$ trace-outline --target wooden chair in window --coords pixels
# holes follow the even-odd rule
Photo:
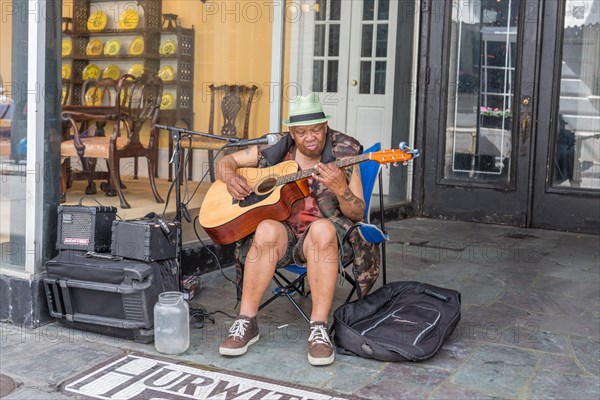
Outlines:
[[[63,80],[62,107],[64,111],[85,113],[85,116],[75,118],[72,120],[78,124],[77,129],[80,139],[92,136],[105,136],[106,115],[115,113],[115,103],[117,88],[117,81],[109,78],[99,79],[89,79],[82,83],[80,105],[71,105],[72,82]],[[108,180],[108,174],[104,172],[96,172],[96,159],[80,157],[80,162],[84,172],[77,172],[72,169],[69,157],[64,157],[62,164],[66,173],[62,174],[61,187],[61,202],[65,202],[65,190],[71,188],[73,180],[88,179],[88,185],[84,192],[88,195],[96,194],[95,178]],[[67,120],[63,119],[63,141],[75,140],[73,125]],[[91,114],[98,115],[97,119],[91,118]]]
[[[259,88],[255,85],[250,86],[242,85],[222,85],[216,86],[212,84],[209,86],[210,98],[210,108],[208,132],[210,134],[242,139],[247,139],[249,134],[249,124],[252,105],[256,91]],[[208,150],[208,165],[211,182],[215,181],[214,160],[214,151],[222,148],[227,142],[203,137],[193,137],[191,144],[191,149],[201,149]],[[181,143],[183,148],[190,148],[190,143],[184,139]]]
[[[120,160],[124,158],[145,157],[148,163],[148,175],[153,195],[158,203],[164,202],[157,190],[153,172],[156,161],[157,131],[155,125],[157,120],[162,94],[162,81],[158,78],[145,74],[138,78],[127,74],[118,79],[113,105],[105,106],[97,104],[89,106],[89,110],[65,110],[62,114],[63,120],[67,121],[73,132],[73,139],[63,142],[61,146],[61,157],[77,156],[87,159],[106,159],[108,163],[109,185],[107,194],[114,190],[119,197],[121,208],[130,208],[130,204],[125,200],[120,172]],[[112,121],[114,125],[111,136],[103,136],[99,135],[84,137],[80,134],[81,121]],[[140,138],[140,131],[145,124],[151,128],[148,143],[141,143]],[[93,171],[91,171],[88,179],[93,180]]]

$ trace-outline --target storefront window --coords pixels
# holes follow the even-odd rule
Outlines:
[[[25,270],[26,216],[27,210],[26,206],[27,148],[27,48],[28,39],[27,1],[14,1],[12,2],[3,2],[0,11],[0,162],[0,266],[4,268]]]
[[[62,110],[74,110],[93,102],[93,96],[86,96],[94,79],[113,78],[122,79],[125,74],[159,76],[162,81],[162,97],[157,119],[158,124],[203,133],[253,138],[270,131],[271,106],[275,103],[273,94],[282,92],[282,82],[272,79],[273,23],[279,15],[276,9],[280,3],[235,1],[212,2],[181,0],[158,1],[104,0],[63,0],[62,60],[58,63],[62,68],[64,96]],[[149,167],[145,157],[121,157],[120,164],[121,191],[131,208],[125,208],[107,178],[109,168],[102,157],[91,160],[81,159],[72,153],[67,162],[65,204],[102,205],[117,207],[118,216],[125,219],[141,218],[153,212],[171,221],[176,215],[175,191],[180,188],[182,199],[193,217],[197,215],[205,193],[214,177],[209,173],[215,162],[208,152],[219,158],[225,151],[218,152],[218,140],[207,143],[196,136],[191,150],[184,149],[185,157],[180,169],[182,184],[179,188],[174,185],[175,176],[172,137],[168,130],[162,128],[152,133],[150,117],[140,128],[138,136],[142,146],[156,146],[152,154],[156,188],[164,203],[157,202],[151,188]],[[128,134],[124,124],[119,131],[111,122],[97,124],[93,121],[79,131],[83,136],[118,135],[122,141]],[[183,222],[183,243],[192,243],[198,240],[191,223]],[[115,104],[114,89],[111,96],[104,96],[103,105]],[[71,138],[74,130],[69,126],[63,130],[63,139]],[[92,185],[88,183],[89,170],[85,161],[93,163]],[[234,88],[231,93],[241,93],[241,98],[227,95],[226,88]],[[326,53],[336,49],[325,47],[320,50]],[[208,236],[199,228],[199,233],[204,240]],[[324,64],[325,74],[330,65]]]

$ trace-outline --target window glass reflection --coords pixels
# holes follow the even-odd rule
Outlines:
[[[315,13],[315,20],[320,21],[324,21],[326,20],[327,8],[327,1],[325,0],[317,0],[315,3],[314,7]]]
[[[450,78],[447,125],[444,177],[448,179],[497,183],[511,182],[510,172],[511,154],[514,133],[512,119],[512,107],[514,91],[514,77],[519,0],[486,0],[479,2],[468,2],[454,3],[452,15],[451,43],[449,73]]]
[[[339,56],[340,33],[340,25],[330,25],[329,30],[329,47],[328,56]]]
[[[313,60],[313,85],[312,90],[316,92],[321,92],[324,87],[324,60]]]
[[[374,94],[385,94],[386,74],[385,76],[386,70],[386,61],[377,61],[375,64],[375,73],[374,90]]]
[[[27,103],[28,91],[19,88],[27,89],[28,73],[28,59],[27,54],[28,24],[21,21],[21,12],[11,14],[3,14],[3,20],[0,26],[0,175],[1,182],[0,197],[0,267],[25,271],[25,246],[27,233],[25,228],[26,208],[27,154]],[[21,2],[15,7],[27,7],[27,2]],[[22,47],[13,50],[14,43],[19,43]],[[27,10],[21,10],[26,16]],[[53,92],[50,86],[47,92]]]
[[[337,86],[338,82],[338,68],[339,62],[336,60],[329,60],[327,66],[328,64],[327,77],[327,92],[337,92],[338,88]]]
[[[369,24],[367,25],[363,25],[362,29],[361,52],[362,57],[372,57],[373,39],[373,25]]]
[[[360,64],[360,78],[359,93],[366,94],[370,93],[371,89],[371,67],[372,63],[369,61],[362,61]]]
[[[375,1],[373,0],[364,0],[363,3],[363,17],[362,19],[366,21],[370,21],[374,19],[374,13]]]
[[[316,25],[315,27],[314,44],[314,56],[322,56],[324,55],[325,43],[325,33],[326,25]]]
[[[388,32],[388,24],[377,24],[377,31],[376,54],[377,57],[387,57]]]
[[[378,20],[387,20],[389,17],[389,0],[379,0],[378,3]]]
[[[560,92],[558,94],[558,115],[554,137],[554,147],[552,175],[552,183],[554,187],[569,188],[600,189],[600,27],[600,18],[594,10],[600,9],[600,1],[593,1],[595,7],[587,6],[585,2],[569,0],[565,5],[565,21],[561,31],[563,35]]]

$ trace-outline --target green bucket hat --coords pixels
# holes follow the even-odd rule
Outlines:
[[[332,117],[329,115],[325,115],[317,93],[312,93],[306,96],[297,96],[290,99],[289,110],[289,118],[282,123],[288,127],[299,126],[303,126],[316,124],[328,121]]]

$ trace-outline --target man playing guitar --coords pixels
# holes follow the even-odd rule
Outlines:
[[[308,178],[308,196],[293,203],[290,216],[282,222],[271,219],[262,220],[253,234],[237,242],[238,279],[243,283],[239,315],[229,330],[230,334],[220,347],[220,355],[237,356],[246,353],[248,347],[259,339],[257,316],[260,301],[271,280],[276,268],[284,267],[292,262],[307,266],[307,274],[312,296],[310,335],[308,341],[308,359],[311,365],[328,365],[334,361],[334,350],[327,332],[327,322],[333,299],[340,262],[349,259],[354,254],[359,297],[363,297],[375,281],[379,273],[379,252],[376,246],[365,242],[357,235],[342,247],[342,239],[349,228],[364,217],[365,207],[359,166],[341,169],[332,162],[339,158],[361,154],[362,146],[354,138],[330,129],[317,94],[302,97],[290,99],[289,119],[284,122],[290,132],[279,134],[279,141],[272,145],[253,146],[221,158],[217,165],[217,177],[224,182],[232,198],[240,202],[252,194],[252,189],[244,177],[235,172],[241,167],[267,167],[286,160],[295,160],[302,171],[313,167],[318,171]]]

